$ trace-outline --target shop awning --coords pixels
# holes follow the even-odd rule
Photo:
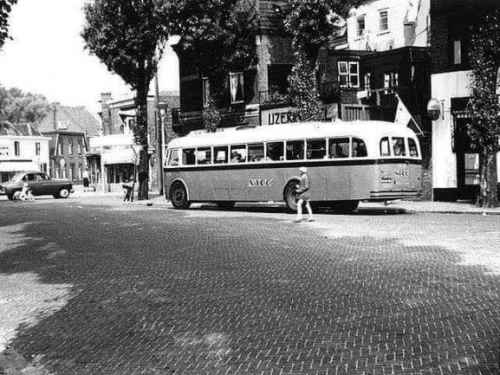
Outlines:
[[[135,164],[135,160],[136,160],[134,151],[131,146],[130,148],[114,149],[109,151],[105,151],[102,156],[104,165],[121,164]]]
[[[31,161],[32,160],[26,161],[1,161],[0,159],[0,172],[13,172],[30,171],[34,170],[39,172],[40,168],[38,164]]]

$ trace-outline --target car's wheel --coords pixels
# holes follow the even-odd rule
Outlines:
[[[359,202],[358,200],[352,200],[348,201],[341,201],[333,203],[331,207],[337,212],[348,213],[355,211],[358,208]]]
[[[190,204],[187,197],[187,192],[183,184],[178,182],[177,182],[172,185],[172,186],[170,190],[170,199],[174,208],[179,209],[185,209],[189,208]]]
[[[65,188],[61,188],[58,193],[58,198],[60,198],[65,199],[69,197],[70,193],[69,189]]]
[[[217,202],[217,206],[221,208],[226,209],[234,208],[235,204],[235,202],[233,201],[219,201],[221,202]]]
[[[293,181],[288,182],[284,190],[284,199],[288,210],[293,211],[297,211],[297,202],[296,185],[300,183],[296,180],[291,180]]]

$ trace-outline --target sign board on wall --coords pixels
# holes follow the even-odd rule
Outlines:
[[[0,141],[0,159],[4,158],[8,158],[9,156],[9,144],[8,142],[4,142]]]
[[[291,107],[284,107],[280,108],[275,108],[261,111],[261,125],[278,125],[290,123],[298,121],[297,112],[295,108]]]

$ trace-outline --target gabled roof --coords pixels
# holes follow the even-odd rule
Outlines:
[[[59,104],[55,104],[44,119],[40,123],[38,127],[39,131],[43,133],[50,133],[63,131],[68,132],[83,133],[89,136],[98,136],[100,125],[98,120],[83,106],[72,107],[68,106],[63,106]]]

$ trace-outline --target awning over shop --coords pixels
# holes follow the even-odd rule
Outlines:
[[[30,160],[24,161],[1,161],[0,159],[0,172],[11,172],[30,171],[34,170],[35,171],[39,171],[40,169],[39,164],[35,163]]]
[[[103,152],[103,162],[105,165],[120,164],[134,164],[136,159],[134,151],[131,146],[128,148],[122,148],[118,149],[116,148],[112,150]]]

